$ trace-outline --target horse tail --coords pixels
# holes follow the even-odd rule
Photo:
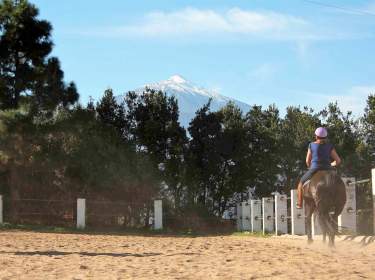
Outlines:
[[[344,207],[346,200],[346,192],[345,185],[340,176],[335,173],[328,173],[325,178],[325,180],[320,181],[317,185],[317,208],[322,211],[326,212],[327,219],[326,221],[329,228],[337,234],[339,235],[342,233],[338,225],[337,218],[341,213]]]
[[[342,232],[341,231],[339,228],[338,223],[336,219],[333,217],[337,217],[336,216],[331,214],[330,212],[329,214],[329,221],[331,224],[332,226],[333,224],[333,228],[335,232],[336,233],[334,234],[341,235]]]
[[[316,192],[315,201],[318,213],[318,214],[325,218],[321,221],[325,224],[325,228],[331,233],[338,233],[338,225],[334,218],[336,212],[336,208],[333,216],[329,211],[333,210],[332,199],[334,196],[334,190],[332,189],[332,185],[335,184],[335,178],[331,174],[327,174],[324,178],[317,183],[316,188]]]
[[[341,178],[341,177],[336,174],[335,177],[336,194],[335,196],[336,200],[334,212],[334,217],[338,217],[342,212],[346,203],[347,198],[346,195],[346,188],[345,184]],[[342,234],[342,229],[346,229],[343,227],[339,227],[337,222],[332,216],[332,219],[335,223],[335,227],[338,235]]]

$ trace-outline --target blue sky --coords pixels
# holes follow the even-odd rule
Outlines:
[[[169,0],[107,1],[89,0],[72,1],[31,0],[40,10],[40,17],[49,20],[54,27],[53,36],[55,46],[53,54],[60,58],[67,81],[75,81],[81,95],[81,102],[86,103],[90,95],[97,101],[108,86],[120,94],[148,83],[164,80],[175,74],[179,74],[198,85],[217,90],[222,94],[250,104],[268,105],[274,103],[282,110],[289,105],[309,106],[321,110],[328,102],[337,100],[343,110],[351,110],[357,115],[361,115],[368,93],[375,93],[375,33],[375,1],[317,0],[265,0],[229,1],[225,0],[173,1]],[[316,2],[342,7],[343,9],[320,5]]]

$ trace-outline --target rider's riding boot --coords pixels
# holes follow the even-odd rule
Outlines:
[[[302,182],[299,182],[297,189],[297,203],[296,208],[301,209],[302,209],[303,205],[303,186]]]

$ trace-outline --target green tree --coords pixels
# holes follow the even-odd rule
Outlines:
[[[277,176],[280,172],[279,167],[279,137],[280,139],[279,132],[281,122],[278,109],[274,106],[270,106],[264,111],[261,106],[253,106],[247,114],[246,117],[246,138],[248,142],[249,151],[244,156],[246,157],[248,166],[248,184],[252,187],[256,187],[256,194],[260,196],[268,195],[276,189]]]
[[[223,131],[220,138],[218,140],[218,145],[217,152],[219,153],[221,162],[216,176],[216,184],[213,184],[210,191],[214,201],[214,210],[221,216],[227,208],[227,204],[232,197],[237,193],[241,193],[247,190],[249,175],[248,160],[245,155],[248,154],[249,148],[246,136],[245,120],[243,117],[242,112],[234,103],[230,102],[219,111],[222,121]]]
[[[79,99],[79,95],[75,84],[72,82],[65,84],[64,79],[64,73],[61,69],[59,60],[54,57],[47,59],[47,62],[37,69],[37,70],[30,97],[33,112],[44,111],[49,111],[53,110],[58,106],[67,107],[76,103]]]
[[[48,21],[36,19],[39,13],[37,8],[25,0],[16,1],[14,0],[3,0],[0,4],[0,72],[2,84],[5,91],[1,92],[0,100],[2,108],[17,108],[20,100],[20,95],[32,89],[37,70],[37,68],[41,66],[52,49],[52,42],[50,36],[52,28]]]
[[[375,106],[375,95],[368,95],[367,104],[365,110],[364,115],[361,119],[362,128],[363,140],[360,144],[357,149],[359,156],[360,164],[360,168],[358,176],[367,178],[370,173],[370,168],[375,168]]]
[[[114,127],[118,133],[119,137],[125,140],[127,139],[124,134],[126,131],[127,124],[125,108],[124,103],[119,104],[114,96],[112,89],[107,89],[104,94],[100,101],[96,104],[96,111],[100,120],[105,124]]]
[[[210,111],[210,100],[208,103],[196,112],[195,116],[190,123],[188,130],[190,134],[189,148],[186,155],[188,168],[189,190],[189,200],[190,204],[198,203],[207,206],[208,202],[212,201],[211,192],[212,188],[215,188],[217,184],[215,176],[220,171],[221,157],[218,148],[219,142],[222,136],[222,118],[221,114]]]
[[[322,119],[323,125],[328,128],[329,137],[328,135],[329,140],[335,147],[342,160],[342,164],[339,169],[347,176],[355,176],[356,171],[358,168],[358,159],[357,148],[361,141],[360,135],[357,135],[357,124],[354,120],[350,111],[345,114],[339,108],[337,103],[330,103],[327,108],[323,110],[320,114]]]
[[[0,4],[0,109],[9,109],[18,107],[22,97],[26,96],[30,96],[35,113],[39,110],[53,109],[58,105],[68,106],[75,103],[79,98],[75,85],[72,83],[65,85],[63,81],[63,72],[61,71],[60,64],[57,58],[48,58],[53,46],[51,35],[52,25],[47,21],[38,19],[39,12],[37,8],[26,0],[3,0]]]
[[[159,168],[161,181],[168,187],[164,191],[173,197],[174,203],[177,207],[180,205],[184,186],[183,182],[184,170],[184,151],[187,140],[186,131],[180,126],[178,118],[179,118],[178,104],[175,97],[167,97],[165,93],[161,92],[157,92],[151,89],[146,89],[142,95],[138,96],[134,93],[130,92],[125,99],[127,107],[125,132],[132,143],[135,143],[136,150],[141,154],[147,154],[155,165]]]
[[[54,118],[46,122],[36,123],[34,118],[10,111],[2,112],[0,118],[1,136],[0,140],[1,168],[6,175],[1,185],[5,186],[6,193],[10,193],[12,198],[65,198],[75,199],[79,194],[88,197],[98,197],[135,202],[147,202],[157,195],[159,184],[156,168],[150,164],[150,159],[145,155],[136,154],[119,136],[116,129],[96,119],[93,111],[78,106],[71,110],[61,109]]]

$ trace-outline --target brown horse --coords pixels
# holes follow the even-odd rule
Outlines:
[[[341,213],[346,202],[346,189],[344,183],[334,170],[330,170],[328,171],[319,171],[313,175],[312,179],[304,185],[305,214],[306,216],[305,225],[309,243],[313,242],[312,235],[312,215],[315,211],[318,217],[323,236],[324,243],[328,234],[329,240],[328,246],[334,246],[335,236],[338,232],[337,219]]]

